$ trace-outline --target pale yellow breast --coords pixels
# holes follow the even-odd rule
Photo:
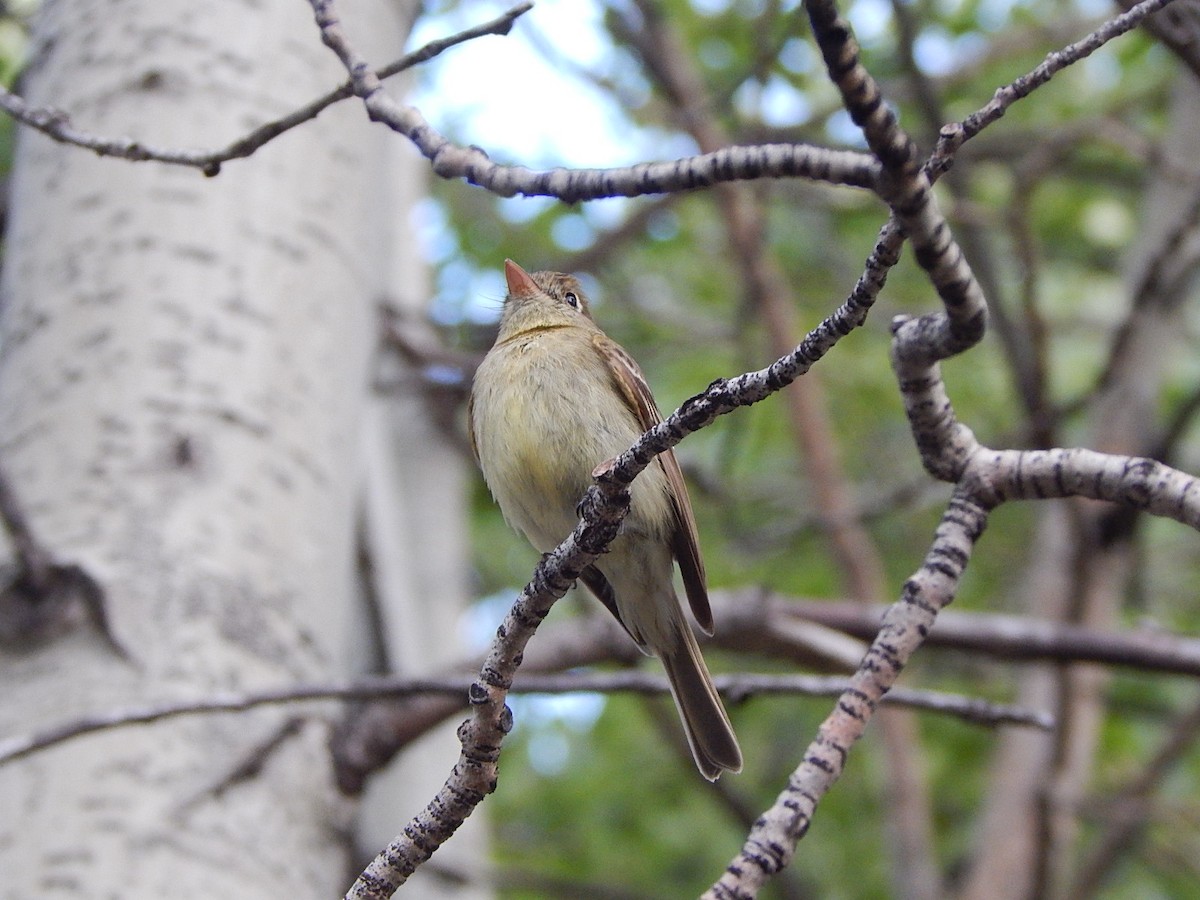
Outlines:
[[[595,466],[627,449],[642,432],[634,415],[619,398],[611,382],[607,367],[594,349],[588,331],[562,328],[527,334],[492,349],[479,368],[473,391],[473,429],[484,478],[507,519],[542,552],[552,549],[577,524],[576,505],[590,484]],[[634,482],[631,512],[625,530],[634,533],[665,533],[671,514],[664,475],[658,465],[653,465]],[[601,401],[606,412],[601,417],[594,413]]]

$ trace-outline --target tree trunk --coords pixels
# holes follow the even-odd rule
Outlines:
[[[112,632],[131,657],[125,661],[90,628],[0,654],[0,680],[6,685],[0,733],[13,734],[112,706],[342,676],[356,651],[352,623],[358,443],[377,322],[373,304],[389,289],[391,227],[405,218],[380,186],[398,177],[390,135],[348,102],[207,180],[194,170],[97,158],[28,132],[20,134],[12,185],[0,328],[0,460],[39,540],[58,561],[78,563],[102,587]],[[349,805],[335,792],[325,745],[327,709],[307,707],[298,721],[282,710],[180,719],[81,739],[0,769],[0,864],[6,897],[330,897],[347,885]],[[192,3],[175,0],[50,0],[40,14],[25,90],[31,102],[70,110],[75,126],[103,135],[133,135],[160,147],[217,147],[344,80],[302,3]],[[393,3],[347,2],[348,28],[367,49],[397,55],[406,32]]]

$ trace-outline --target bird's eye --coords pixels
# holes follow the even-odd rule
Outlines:
[[[573,292],[567,292],[564,296],[565,302],[572,307],[578,309],[580,305],[578,296]]]

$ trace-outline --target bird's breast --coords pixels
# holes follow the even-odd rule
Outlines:
[[[523,532],[543,553],[555,547],[577,523],[576,505],[593,481],[592,472],[598,464],[627,450],[643,432],[636,416],[617,391],[607,364],[594,349],[590,332],[560,329],[522,335],[492,349],[481,365],[475,381],[472,424],[483,476],[508,521]],[[660,466],[654,463],[633,483],[631,511],[624,525],[628,536],[668,533],[673,521],[666,478]]]
[[[558,334],[551,341],[545,333],[523,336],[493,350],[484,361],[476,378],[473,427],[483,475],[506,518],[544,552],[552,548],[573,528],[577,519],[573,508],[591,482],[591,469],[605,458],[579,390],[598,372],[580,372],[579,349],[591,353],[590,347],[572,347],[570,336]]]

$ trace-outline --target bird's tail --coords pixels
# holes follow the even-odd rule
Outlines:
[[[723,771],[740,772],[743,765],[742,755],[732,726],[713,683],[695,638],[686,623],[679,621],[678,639],[673,646],[659,651],[694,759],[701,774],[710,781],[715,781]]]

